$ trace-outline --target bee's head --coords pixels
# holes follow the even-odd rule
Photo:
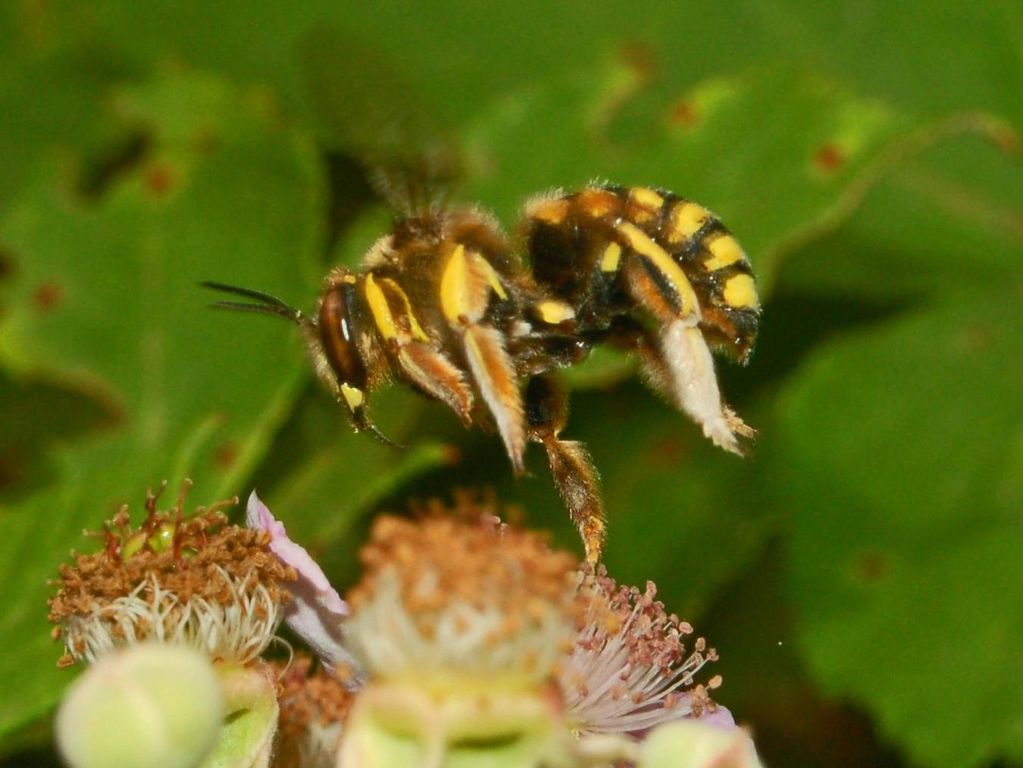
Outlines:
[[[358,428],[366,425],[358,423],[364,419],[365,390],[367,383],[367,372],[358,345],[353,315],[353,310],[359,298],[357,293],[358,277],[346,268],[336,268],[328,278],[320,302],[317,321],[318,336],[321,349],[334,375],[339,394],[351,412]]]

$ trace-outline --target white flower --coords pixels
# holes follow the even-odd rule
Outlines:
[[[124,507],[104,529],[105,549],[90,555],[75,555],[75,564],[61,566],[58,593],[49,601],[50,619],[56,626],[54,635],[64,639],[66,651],[59,664],[64,667],[79,659],[92,662],[117,647],[148,641],[187,646],[203,652],[211,659],[246,664],[256,659],[270,642],[280,622],[286,595],[281,583],[293,577],[295,573],[270,553],[268,536],[228,524],[220,509],[237,501],[224,502],[185,518],[182,512],[183,494],[175,508],[165,512],[156,510],[157,495],[150,493],[146,501],[147,519],[135,530]]]
[[[688,717],[701,717],[707,722],[726,728],[734,727],[734,722],[727,710],[711,701],[707,691],[720,685],[720,677],[712,677],[706,686],[696,684],[694,677],[707,662],[717,658],[701,637],[692,641],[690,650],[684,644],[693,631],[690,625],[665,612],[663,604],[656,600],[656,586],[648,581],[645,591],[617,585],[602,566],[583,575],[580,590],[587,598],[587,619],[557,677],[566,702],[567,719],[579,733],[629,734],[638,735],[661,723]]]
[[[361,555],[366,567],[361,581],[349,594],[353,612],[347,626],[351,647],[371,675],[388,679],[403,678],[453,677],[518,679],[532,685],[550,678],[571,638],[578,613],[574,583],[575,557],[551,549],[539,535],[497,525],[490,516],[467,521],[448,516],[432,516],[416,521],[386,516],[379,518]]]

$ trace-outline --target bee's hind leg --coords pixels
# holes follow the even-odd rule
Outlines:
[[[601,555],[606,534],[606,517],[600,491],[598,475],[588,451],[581,442],[561,440],[559,436],[567,420],[567,399],[564,392],[551,376],[536,376],[530,380],[525,392],[525,408],[529,438],[545,447],[557,489],[583,541],[588,562],[596,563]]]

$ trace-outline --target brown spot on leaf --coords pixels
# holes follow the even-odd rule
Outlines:
[[[216,448],[214,455],[214,462],[217,468],[221,470],[227,470],[231,468],[237,460],[240,452],[237,444],[233,441],[226,441]]]
[[[154,162],[147,166],[144,172],[143,181],[145,188],[154,198],[162,198],[172,190],[176,183],[175,173],[169,165],[159,162]]]
[[[885,578],[890,570],[890,563],[889,559],[885,554],[878,552],[866,552],[861,553],[856,563],[856,572],[863,582],[868,583],[875,583]]]
[[[1014,155],[1020,155],[1020,138],[1018,133],[1011,127],[1006,125],[1000,127],[993,132],[993,137],[999,148],[1008,153]]]
[[[32,294],[31,300],[36,309],[42,312],[47,312],[52,311],[63,298],[64,294],[63,290],[57,283],[50,281],[44,281],[38,285]]]
[[[694,127],[699,122],[699,113],[695,104],[689,100],[682,100],[675,103],[671,108],[668,115],[669,122],[676,125],[688,128]]]
[[[648,82],[655,76],[657,67],[654,52],[650,45],[643,41],[635,40],[624,44],[620,52],[622,59],[628,67],[641,82]]]
[[[845,165],[846,159],[845,155],[841,148],[833,143],[825,143],[817,148],[814,154],[813,162],[815,167],[820,171],[826,173],[832,173],[839,170]]]

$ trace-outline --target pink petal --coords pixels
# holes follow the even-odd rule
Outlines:
[[[728,709],[718,704],[713,711],[704,711],[696,720],[701,723],[725,730],[730,730],[736,728],[736,724],[734,718]]]
[[[284,525],[274,517],[268,508],[253,491],[248,499],[246,517],[248,528],[266,530],[271,536],[270,549],[282,563],[295,569],[298,574],[297,581],[285,584],[292,597],[285,607],[285,620],[288,626],[313,649],[328,666],[346,665],[351,671],[356,669],[353,659],[343,645],[343,623],[349,612],[348,606],[331,586],[322,570],[305,549],[288,538]]]

